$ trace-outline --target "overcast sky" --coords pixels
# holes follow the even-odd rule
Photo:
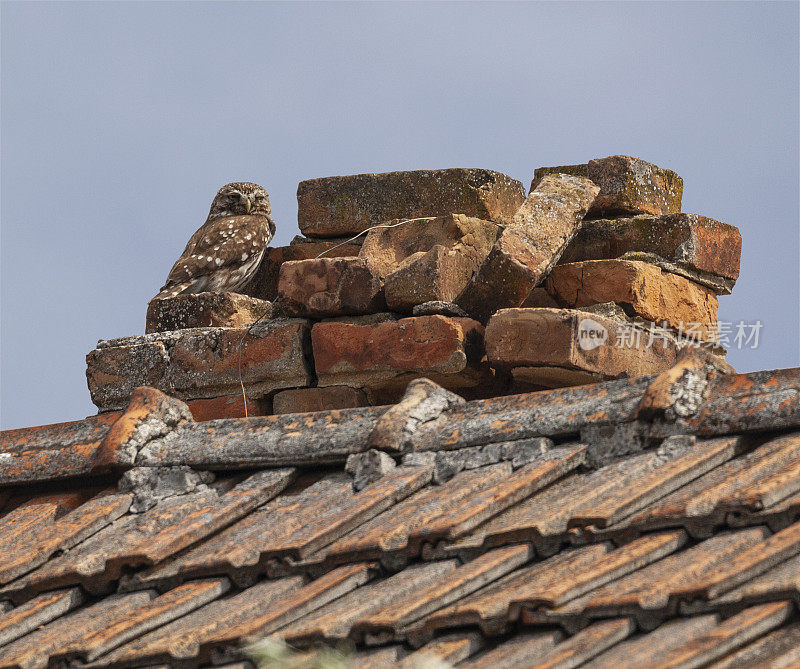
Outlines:
[[[720,320],[764,323],[758,349],[731,350],[728,359],[740,372],[798,365],[798,2],[543,3],[311,3],[5,2],[2,9],[2,422],[6,428],[77,419],[93,413],[85,381],[85,355],[99,339],[144,332],[145,309],[193,231],[204,221],[214,192],[227,181],[248,180],[263,184],[270,194],[278,231],[274,244],[285,244],[297,233],[295,192],[299,180],[338,174],[452,167],[484,167],[504,172],[528,184],[536,166],[576,163],[612,154],[631,154],[677,171],[685,180],[683,209],[739,226],[743,237],[742,275],[732,295],[720,299]]]

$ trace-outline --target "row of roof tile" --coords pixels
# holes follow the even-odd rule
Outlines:
[[[436,390],[419,386],[394,407],[195,424],[172,399],[145,390],[121,416],[1,435],[6,462],[0,462],[0,575],[0,667],[43,667],[64,662],[95,667],[242,662],[244,644],[272,633],[301,648],[323,641],[354,643],[354,666],[414,666],[426,653],[467,667],[651,666],[752,666],[765,659],[789,663],[796,660],[800,595],[800,444],[797,370],[708,378],[702,402],[688,410],[668,396],[686,382],[686,368],[661,377],[466,403],[437,404]],[[359,491],[337,463],[347,454],[381,446],[395,458],[414,450],[452,451],[545,434],[558,441],[526,461],[501,460],[464,470],[438,485],[430,460],[410,459]],[[131,507],[135,496],[114,485],[114,477],[147,455],[158,465],[160,455],[188,452],[220,476],[215,482],[159,501],[143,512]],[[73,448],[94,455],[80,461],[67,479],[47,464],[47,453]],[[73,477],[88,470],[100,476],[83,485]],[[315,462],[314,445],[324,443],[331,437]],[[29,479],[39,487],[27,490],[20,484]],[[733,405],[743,412],[723,416]]]

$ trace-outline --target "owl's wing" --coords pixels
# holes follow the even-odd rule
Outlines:
[[[211,274],[223,267],[242,264],[265,247],[271,239],[271,221],[263,216],[244,215],[218,218],[205,224],[193,234],[183,253],[173,266],[162,290],[174,285],[183,283],[204,275]]]

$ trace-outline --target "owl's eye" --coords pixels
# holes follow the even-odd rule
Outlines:
[[[262,194],[256,194],[255,199],[258,201],[262,201],[266,200],[266,196]]]

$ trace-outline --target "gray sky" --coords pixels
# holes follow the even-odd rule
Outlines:
[[[728,359],[740,372],[798,365],[798,2],[672,3],[312,3],[4,2],[2,14],[2,426],[8,428],[82,418],[95,412],[86,389],[84,356],[98,340],[143,332],[146,307],[192,232],[203,222],[216,189],[229,181],[252,180],[268,188],[278,228],[275,244],[286,244],[296,232],[296,186],[301,179],[340,174],[451,167],[486,167],[504,172],[528,184],[536,166],[575,163],[617,153],[634,155],[677,171],[685,180],[683,209],[739,226],[743,237],[742,273],[733,295],[721,298],[720,320],[764,323],[758,349],[731,350]]]

